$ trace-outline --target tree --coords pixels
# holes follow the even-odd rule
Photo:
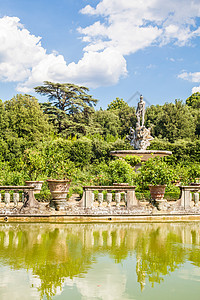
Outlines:
[[[194,93],[190,96],[190,97],[186,99],[186,103],[189,107],[190,106],[195,109],[199,109],[200,107],[200,93],[198,92]]]
[[[111,110],[122,109],[129,107],[127,103],[121,98],[121,99],[117,97],[116,99],[111,102],[108,106],[107,110]]]
[[[49,102],[45,103],[40,103],[41,108],[43,111],[48,117],[50,123],[53,124],[53,125],[56,130],[58,134],[65,130],[68,125],[70,126],[72,125],[69,119],[69,118],[64,111],[54,106]]]
[[[36,92],[42,95],[47,96],[50,102],[59,109],[64,111],[69,115],[81,112],[87,107],[91,107],[97,103],[97,100],[92,98],[92,96],[87,94],[89,90],[87,87],[75,85],[75,84],[66,83],[60,84],[62,83],[55,83],[47,81],[44,81],[44,85],[42,86],[38,86],[34,88]]]
[[[35,141],[42,140],[45,136],[49,135],[52,129],[48,122],[47,117],[43,113],[41,109],[37,99],[35,97],[28,95],[24,95],[18,94],[10,100],[6,101],[4,106],[5,110],[6,118],[7,116],[9,130],[12,130],[18,138],[22,138],[28,141]]]
[[[153,128],[152,132],[153,136],[164,138],[168,139],[171,143],[178,139],[191,139],[195,137],[196,123],[196,118],[193,114],[191,109],[187,106],[183,104],[181,100],[175,100],[175,104],[171,103],[166,103],[162,106],[156,105],[157,106],[152,106],[145,111],[147,116],[145,125],[148,127],[153,124]]]
[[[193,94],[188,98],[186,100],[186,105],[187,105],[193,109],[193,115],[196,116],[197,120],[196,125],[196,132],[195,132],[198,137],[200,134],[200,93],[198,92],[197,92]]]
[[[100,124],[100,134],[105,137],[108,135],[110,135],[117,136],[120,128],[120,123],[119,118],[113,111],[99,110],[100,111],[96,111],[94,115],[94,121],[98,124]]]
[[[119,118],[120,124],[118,131],[118,135],[122,137],[124,137],[128,134],[130,127],[135,127],[136,123],[136,118],[135,109],[134,107],[130,107],[123,99],[117,98],[114,100],[108,105],[107,111],[109,111],[113,113]]]

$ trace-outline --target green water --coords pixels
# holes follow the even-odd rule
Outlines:
[[[161,224],[157,223],[101,224],[44,224],[8,223],[0,224],[0,299],[24,300],[33,299],[76,299],[90,300],[94,299],[105,300],[153,299],[200,300],[200,222],[193,223],[169,223]]]

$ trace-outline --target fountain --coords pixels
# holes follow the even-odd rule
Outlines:
[[[154,139],[151,135],[151,128],[147,128],[144,126],[145,108],[145,103],[143,99],[143,96],[141,94],[139,103],[138,104],[136,112],[137,121],[135,130],[131,127],[130,126],[130,131],[126,138],[130,141],[130,145],[133,146],[134,150],[121,150],[111,151],[110,154],[114,156],[120,157],[124,157],[127,155],[132,155],[138,156],[140,157],[142,162],[146,161],[150,158],[157,156],[161,157],[171,155],[172,153],[171,151],[155,150],[146,150],[149,145],[150,145],[150,141]],[[139,163],[137,167],[135,168],[139,167]]]

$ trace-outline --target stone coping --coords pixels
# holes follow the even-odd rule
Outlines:
[[[22,190],[34,190],[34,187],[32,186],[0,186],[0,190],[13,190],[17,191]]]
[[[159,214],[148,215],[146,214],[142,215],[138,214],[132,215],[102,215],[98,216],[90,215],[69,215],[71,216],[63,215],[4,215],[0,214],[0,223],[19,222],[29,223],[33,222],[54,223],[92,223],[97,222],[102,223],[119,222],[123,223],[140,222],[160,222],[164,223],[171,222],[189,222],[193,221],[200,222],[200,213],[196,214],[186,213],[173,214],[173,215],[161,213]]]
[[[118,185],[113,185],[115,186],[83,186],[83,189],[86,190],[111,190],[115,191],[113,190],[135,190],[136,186],[119,185]]]
[[[157,150],[114,150],[116,151],[111,151],[110,154],[114,156],[120,157],[124,157],[128,155],[133,155],[141,157],[141,161],[146,161],[150,158],[152,157],[152,158],[157,156],[162,157],[172,155],[172,153],[171,151]]]

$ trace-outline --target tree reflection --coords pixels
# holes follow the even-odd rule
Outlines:
[[[58,288],[62,289],[62,287],[66,278],[83,277],[95,262],[96,258],[101,254],[110,256],[117,263],[121,262],[131,255],[135,255],[136,259],[136,269],[137,279],[140,284],[142,291],[147,280],[154,286],[154,283],[158,283],[162,282],[167,274],[173,272],[188,260],[198,267],[200,266],[200,253],[199,249],[200,241],[200,223],[174,224],[145,223],[141,224],[7,224],[0,225],[0,262],[5,265],[9,265],[14,269],[24,268],[30,271],[40,279],[40,285],[39,290],[41,299],[45,296],[50,300],[56,293]]]

